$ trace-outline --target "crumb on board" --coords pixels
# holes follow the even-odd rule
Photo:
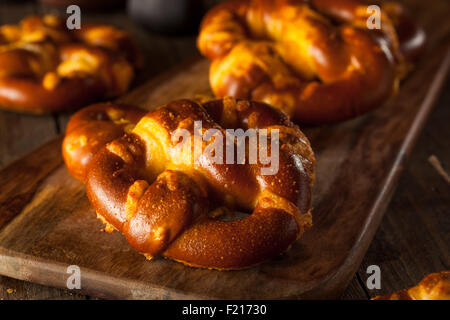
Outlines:
[[[450,183],[450,177],[449,175],[442,166],[438,158],[433,154],[428,159],[429,163],[433,166],[438,173],[442,177],[448,182],[446,183]]]

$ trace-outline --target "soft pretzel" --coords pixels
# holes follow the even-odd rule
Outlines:
[[[229,96],[266,102],[283,110],[297,122],[316,124],[337,122],[357,116],[379,106],[396,91],[399,81],[411,67],[411,62],[421,53],[426,37],[400,5],[392,3],[381,4],[381,30],[368,30],[367,23],[371,13],[366,2],[358,0],[242,0],[222,3],[215,7],[204,17],[198,39],[198,46],[201,53],[212,61],[210,69],[210,84],[216,96]]]
[[[399,291],[395,293],[382,296],[377,296],[372,300],[450,300],[450,270],[430,274],[423,278],[419,284],[411,288]]]
[[[47,15],[42,17],[36,16],[25,17],[18,25],[5,25],[0,27],[0,107],[17,111],[33,113],[47,113],[68,110],[101,99],[118,96],[127,90],[134,76],[135,68],[140,65],[141,59],[136,47],[128,34],[111,26],[95,24],[83,24],[81,29],[71,31],[66,28],[64,21],[53,15]]]
[[[227,98],[201,104],[188,100],[174,101],[146,114],[137,109],[113,104],[97,104],[81,110],[70,120],[63,144],[63,153],[66,164],[72,175],[85,183],[88,197],[99,218],[108,225],[106,230],[116,229],[124,234],[131,245],[148,258],[160,255],[192,266],[224,270],[246,268],[270,259],[287,250],[293,242],[311,226],[311,190],[314,177],[315,159],[308,141],[299,128],[292,123],[285,114],[263,103]],[[261,168],[268,166],[260,161],[249,163],[247,149],[244,163],[215,162],[206,151],[217,137],[201,142],[201,153],[192,152],[195,138],[194,131],[196,121],[201,121],[203,134],[207,129],[216,129],[225,134],[225,129],[267,129],[269,152],[273,152],[269,132],[277,128],[279,134],[279,170],[271,174],[261,175]],[[228,221],[217,218],[221,213],[237,211],[251,213],[247,218]],[[190,137],[182,144],[190,147],[182,148],[172,134],[186,129]],[[224,158],[228,152],[223,144]],[[257,149],[262,147],[258,138]]]

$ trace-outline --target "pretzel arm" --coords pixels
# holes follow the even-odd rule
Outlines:
[[[221,4],[208,13],[205,17],[201,29],[197,43],[200,51],[211,59],[223,56],[230,51],[234,44],[242,40],[246,37],[246,31],[242,23],[245,18],[245,13],[248,1],[230,1]]]
[[[125,132],[131,132],[135,125],[146,113],[144,110],[138,108],[125,105],[115,105],[108,103],[99,103],[85,108],[76,113],[69,122],[66,129],[66,134],[62,146],[62,152],[64,160],[69,171],[76,178],[84,182],[87,169],[95,155],[108,143],[123,136]]]

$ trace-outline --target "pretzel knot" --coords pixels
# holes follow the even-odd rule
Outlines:
[[[134,76],[135,69],[141,65],[141,58],[134,43],[127,33],[111,26],[95,24],[84,24],[80,30],[68,30],[63,20],[53,15],[47,15],[42,17],[34,16],[25,17],[18,25],[5,25],[0,27],[0,106],[13,110],[34,113],[44,113],[68,110],[100,99],[118,96],[127,90]]]
[[[81,110],[70,120],[63,145],[63,155],[69,171],[86,184],[87,194],[99,217],[108,225],[107,229],[116,229],[123,233],[134,248],[149,258],[161,255],[191,266],[218,269],[239,269],[258,264],[282,253],[311,226],[311,191],[314,178],[315,158],[308,141],[298,127],[291,122],[285,114],[263,103],[227,98],[201,104],[188,100],[174,101],[146,114],[135,108],[111,104],[97,104]],[[278,144],[272,144],[272,134],[261,135],[253,145],[258,151],[267,146],[269,155],[277,151],[279,168],[270,174],[262,174],[261,169],[270,165],[262,160],[249,161],[251,145],[246,146],[244,161],[238,163],[236,153],[229,157],[230,147],[225,143],[217,146],[218,138],[226,136],[226,129],[278,131]],[[201,153],[194,152],[196,142],[195,125],[201,121],[203,132],[214,129],[216,134],[201,138]],[[223,151],[223,157],[234,161],[219,161],[208,152],[214,143],[216,152]],[[234,219],[225,212],[239,212],[251,214],[241,219]],[[185,136],[182,148],[177,133],[182,129],[191,134]]]
[[[370,23],[373,13],[366,2],[358,0],[243,0],[222,3],[211,10],[204,18],[198,39],[198,45],[200,52],[212,61],[210,69],[210,84],[217,97],[229,96],[266,102],[283,110],[296,121],[310,124],[329,123],[345,120],[367,112],[379,106],[397,90],[399,81],[411,68],[411,63],[422,51],[425,41],[425,35],[399,4],[387,3],[381,6],[380,29],[373,28]]]

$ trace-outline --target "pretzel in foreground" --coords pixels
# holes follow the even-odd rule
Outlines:
[[[450,270],[430,274],[423,278],[419,284],[411,288],[407,289],[388,295],[375,297],[373,300],[450,300]]]
[[[0,107],[16,111],[40,114],[69,110],[101,99],[115,97],[125,92],[128,88],[134,76],[135,70],[141,63],[141,58],[133,41],[127,33],[108,25],[92,24],[83,24],[80,30],[67,30],[64,20],[52,15],[40,16],[30,16],[25,18],[17,25],[4,25],[0,27]]]
[[[108,225],[106,230],[116,229],[124,234],[131,245],[149,259],[160,255],[191,266],[223,270],[246,268],[268,260],[282,253],[311,226],[311,190],[314,178],[315,158],[307,138],[283,113],[263,103],[226,98],[201,104],[188,100],[174,101],[146,114],[141,109],[113,104],[97,104],[81,110],[70,119],[63,145],[63,156],[68,169],[72,175],[85,183],[88,197],[99,218]],[[223,134],[227,128],[279,130],[279,170],[271,175],[262,175],[261,170],[266,164],[250,162],[246,153],[244,164],[217,162],[205,152],[218,137],[201,142],[202,153],[191,152],[195,137],[194,127],[201,120],[202,133],[214,128]],[[221,219],[221,213],[228,211],[252,213],[243,219],[231,220]],[[182,149],[171,133],[181,131],[188,132],[187,147]],[[268,141],[269,153],[274,152],[271,141]],[[258,138],[257,150],[263,146]],[[224,158],[228,151],[223,146]]]
[[[368,29],[367,24],[370,13],[367,2],[359,0],[242,0],[222,3],[211,10],[203,19],[198,40],[198,46],[201,53],[212,61],[210,69],[210,84],[215,95],[219,97],[228,96],[266,102],[283,110],[297,122],[315,124],[339,122],[362,114],[379,106],[396,91],[400,81],[412,67],[412,63],[420,54],[425,44],[425,34],[408,15],[403,7],[394,3],[386,3],[381,6],[381,29]]]

